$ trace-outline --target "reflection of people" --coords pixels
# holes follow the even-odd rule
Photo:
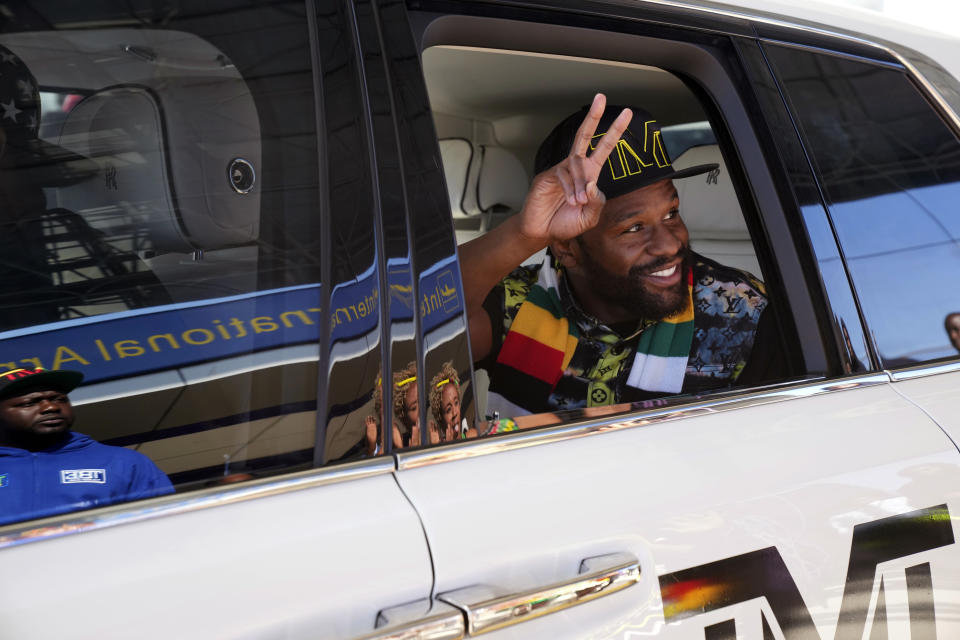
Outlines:
[[[401,370],[393,374],[392,405],[392,438],[393,448],[397,449],[420,444],[418,420],[418,391],[416,383],[416,364],[412,360]],[[365,420],[367,448],[368,455],[374,455],[383,451],[382,434],[380,423],[383,413],[381,384],[379,378],[374,393],[375,416],[367,416]]]
[[[947,315],[944,322],[945,329],[947,333],[951,343],[956,350],[960,353],[960,312],[954,312]]]
[[[642,400],[671,393],[687,393],[728,385],[736,379],[750,354],[758,320],[767,303],[763,284],[749,274],[722,265],[692,252],[672,180],[709,172],[717,165],[703,165],[675,171],[661,144],[658,124],[651,115],[639,109],[606,108],[604,95],[598,93],[591,107],[568,117],[551,132],[538,150],[535,177],[521,212],[460,249],[473,355],[490,374],[489,413],[516,416],[528,413]],[[518,268],[525,258],[548,246],[551,253],[542,265]]]
[[[443,364],[440,371],[431,379],[429,394],[430,407],[433,419],[430,432],[431,443],[451,441],[476,436],[476,431],[468,427],[466,420],[461,418],[461,397],[459,376],[449,360]]]
[[[402,439],[402,446],[415,445],[420,444],[418,420],[419,406],[418,388],[416,381],[416,363],[411,361],[401,370],[393,374],[393,412],[394,420],[400,423],[403,427],[402,431],[398,430],[398,433]]]
[[[0,373],[0,524],[172,493],[173,488],[168,478],[149,458],[136,451],[102,444],[85,435],[70,431],[75,417],[68,395],[82,380],[83,374],[71,370],[47,371],[39,369],[17,369]]]

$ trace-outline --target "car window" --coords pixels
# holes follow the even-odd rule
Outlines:
[[[476,341],[473,346],[481,433],[567,420],[577,415],[604,415],[629,400],[639,404],[681,401],[683,396],[730,388],[748,360],[749,348],[737,356],[728,348],[737,343],[739,330],[754,335],[755,325],[706,320],[714,310],[731,318],[745,308],[755,323],[768,303],[760,259],[727,163],[730,150],[720,148],[710,106],[674,74],[660,67],[561,55],[439,45],[422,51],[423,66],[441,152],[465,281],[478,264],[471,262],[470,243],[503,225],[522,208],[535,175],[538,146],[561,120],[590,102],[596,92],[606,93],[610,104],[644,107],[654,114],[632,125],[652,133],[649,120],[656,119],[656,134],[650,133],[651,148],[669,156],[677,170],[710,166],[693,177],[674,180],[679,195],[680,215],[689,233],[689,246],[712,271],[699,267],[692,303],[698,306],[694,339],[677,352],[686,382],[671,391],[629,389],[628,374],[638,361],[635,326],[587,329],[580,315],[581,325],[550,342],[542,327],[564,315],[564,306],[578,297],[563,285],[543,286],[541,274],[557,262],[542,250],[523,261],[521,269],[492,290],[484,307],[493,324],[493,355],[479,358]],[[647,165],[622,144],[608,161],[624,175],[640,172]],[[528,309],[528,293],[540,287],[557,308]],[[532,340],[542,352],[521,348],[509,367],[504,366],[509,344]],[[531,363],[549,362],[555,352],[561,371],[539,373]],[[542,320],[526,323],[516,320],[526,309]],[[563,78],[563,86],[546,86],[535,78]]]
[[[671,125],[661,127],[663,142],[668,155],[672,158],[678,158],[689,149],[696,146],[717,144],[716,137],[708,121],[700,121]]]
[[[960,333],[951,327],[959,318],[960,298],[945,281],[960,267],[960,218],[953,203],[960,187],[960,145],[954,132],[935,111],[901,69],[794,48],[766,46],[778,77],[795,112],[825,194],[830,217],[872,337],[884,367],[901,367],[960,354]]]
[[[81,371],[84,383],[70,393],[76,416],[73,429],[95,442],[145,455],[180,491],[312,466],[315,445],[320,327],[330,315],[321,311],[322,234],[313,72],[304,6],[296,1],[254,6],[241,2],[223,2],[214,10],[186,9],[167,15],[162,8],[60,7],[6,21],[0,37],[4,146],[0,167],[2,306],[0,373],[16,379],[42,369]],[[355,334],[375,313],[375,295],[361,282],[337,290],[334,335]],[[75,508],[140,497],[114,492],[108,498],[86,497],[84,491],[115,480],[109,467],[80,459],[63,468],[93,472],[69,476],[78,493],[66,500]],[[26,477],[4,467],[4,486],[15,489]],[[42,503],[12,519],[53,513]]]

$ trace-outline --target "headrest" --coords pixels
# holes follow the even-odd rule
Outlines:
[[[475,181],[476,165],[474,158],[473,144],[465,138],[448,138],[439,140],[441,155],[447,186],[450,204],[454,217],[462,217],[479,213],[475,206],[475,198],[471,195],[476,191],[471,187]]]
[[[251,93],[242,79],[218,76],[152,78],[135,84],[106,88],[89,96],[74,106],[63,123],[59,144],[95,161],[101,170],[92,179],[57,191],[61,206],[79,212],[105,210],[136,217],[138,223],[150,227],[154,250],[161,252],[189,252],[197,249],[210,250],[245,244],[257,240],[259,227],[261,157],[259,120]]]
[[[529,187],[529,180],[525,169],[517,157],[511,152],[501,147],[483,146],[477,189],[477,197],[480,210],[486,212],[500,206],[512,212],[521,210]]]
[[[674,184],[678,190],[681,216],[692,235],[701,238],[734,240],[749,239],[741,208],[719,148],[716,144],[692,147],[679,156],[672,165],[677,169],[717,162],[718,169],[702,175],[675,180]]]

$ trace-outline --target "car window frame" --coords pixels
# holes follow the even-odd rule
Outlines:
[[[824,339],[815,319],[816,281],[808,290],[809,266],[801,263],[799,256],[804,246],[795,236],[796,227],[785,213],[791,202],[783,202],[782,190],[774,185],[784,183],[775,166],[765,160],[770,147],[762,148],[762,136],[754,133],[756,113],[744,105],[734,78],[743,83],[742,70],[727,71],[711,78],[708,70],[722,69],[722,64],[701,49],[703,56],[686,66],[688,75],[697,76],[701,94],[710,96],[724,113],[713,115],[722,121],[718,136],[728,135],[739,140],[733,147],[729,139],[719,141],[728,162],[767,282],[776,279],[766,274],[788,272],[782,279],[794,281],[801,275],[804,283],[787,304],[802,310],[796,322],[799,331],[805,332],[803,357],[808,363],[807,372],[837,374],[841,369],[831,363],[823,349]],[[647,34],[648,29],[659,36],[662,49],[676,43],[691,48],[699,47],[682,40],[666,41],[662,25],[646,25],[636,19],[627,26],[611,22],[601,24],[609,30],[602,46],[582,44],[587,37],[575,38],[572,33],[585,34],[587,27],[561,25],[561,10],[547,14],[521,9],[480,12],[475,6],[472,11],[439,16],[431,11],[432,3],[417,3],[426,13],[413,13],[411,19],[421,50],[434,45],[472,46],[495,49],[519,50],[641,63],[682,72],[676,65],[658,65],[647,57],[640,61],[625,51],[631,39],[654,41],[657,36]],[[713,31],[712,36],[730,41],[750,41],[740,35]],[[675,16],[676,29],[671,28],[671,33],[696,34]],[[563,31],[568,31],[565,41],[579,43],[561,48],[555,44]],[[761,218],[757,210],[765,211]]]

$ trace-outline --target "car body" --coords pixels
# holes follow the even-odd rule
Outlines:
[[[35,513],[0,529],[0,635],[5,637],[430,638],[769,638],[954,637],[960,633],[960,562],[954,521],[960,510],[960,358],[942,325],[960,303],[951,279],[960,264],[960,216],[953,205],[960,173],[960,57],[954,40],[853,13],[822,8],[646,0],[569,2],[308,0],[304,2],[169,4],[23,4],[0,26],[0,44],[30,68],[41,95],[38,162],[8,151],[0,185],[8,209],[2,346],[9,365],[83,370],[87,382],[73,393],[78,431],[147,454],[174,482],[176,494],[51,517]],[[489,434],[485,374],[471,360],[458,247],[522,208],[537,145],[556,122],[599,92],[655,113],[675,164],[718,161],[718,171],[677,183],[693,249],[764,278],[780,347],[759,383],[705,393],[539,414],[511,433]],[[483,437],[431,443],[428,396],[445,362],[458,372],[463,413]],[[389,381],[408,362],[416,362],[420,442],[403,426],[400,447],[384,427],[368,440],[366,418],[387,423],[397,393]]]

